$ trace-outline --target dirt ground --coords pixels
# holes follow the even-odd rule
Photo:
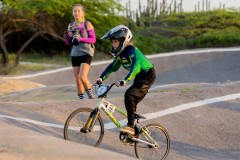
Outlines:
[[[12,93],[24,90],[35,88],[37,88],[41,86],[40,84],[36,83],[26,80],[14,80],[4,79],[0,79],[0,96],[6,95]]]

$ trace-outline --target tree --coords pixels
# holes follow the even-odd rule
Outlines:
[[[15,32],[19,32],[21,29],[17,27],[16,23],[16,19],[15,19],[11,17],[15,17],[12,15],[15,15],[13,10],[10,9],[6,12],[4,8],[1,8],[0,11],[0,24],[1,22],[0,29],[0,45],[2,49],[2,57],[1,66],[5,68],[9,67],[8,66],[8,50],[6,44],[8,40],[7,37],[11,34]]]
[[[106,26],[105,21],[108,21],[107,25],[112,22],[119,23],[118,18],[119,17],[115,15],[117,11],[122,9],[121,5],[117,3],[113,0],[107,0],[103,1],[97,0],[87,0],[89,1],[81,0],[20,0],[4,0],[0,9],[1,22],[0,27],[0,44],[3,51],[1,63],[3,67],[8,67],[8,53],[7,44],[9,36],[15,32],[28,33],[29,37],[21,46],[17,51],[16,56],[15,65],[18,65],[21,56],[25,48],[30,45],[33,40],[40,36],[41,36],[47,39],[46,35],[50,35],[55,38],[60,40],[65,41],[65,36],[64,32],[68,23],[73,20],[72,17],[72,5],[75,3],[81,3],[86,9],[86,15],[91,22],[95,25],[100,25],[98,32],[103,32],[107,30],[104,26]],[[110,20],[112,16],[116,19]]]
[[[2,13],[13,13],[11,14],[1,14],[6,20],[2,23],[6,25],[1,25],[0,29],[2,30],[2,34],[0,33],[1,42],[1,46],[3,50],[2,66],[8,67],[8,51],[6,46],[7,36],[14,32],[19,31],[29,33],[31,33],[31,35],[22,45],[19,49],[16,54],[15,64],[16,66],[19,64],[19,60],[24,50],[33,40],[39,36],[43,36],[43,38],[46,33],[56,38],[64,40],[64,38],[56,33],[54,29],[56,26],[54,22],[55,18],[53,17],[58,15],[62,16],[66,7],[67,1],[62,1],[61,3],[57,3],[57,1],[45,1],[47,0],[35,1],[36,0],[30,1],[28,0],[18,1],[7,0],[3,2]]]

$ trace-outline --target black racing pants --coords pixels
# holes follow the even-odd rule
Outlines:
[[[131,127],[135,126],[134,125],[135,112],[136,112],[137,105],[145,96],[152,85],[156,78],[156,73],[154,67],[147,72],[145,71],[141,71],[135,78],[133,83],[131,87],[127,89],[127,90],[125,93],[125,106],[127,111],[128,117],[128,125]]]

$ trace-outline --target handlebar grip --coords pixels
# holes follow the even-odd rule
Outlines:
[[[103,83],[100,81],[96,81],[97,86],[98,85],[101,85]]]

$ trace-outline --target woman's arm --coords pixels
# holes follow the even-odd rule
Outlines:
[[[73,35],[72,31],[71,33],[72,23],[69,23],[66,35],[66,40],[65,38],[66,45],[71,45],[71,42]]]
[[[65,43],[66,41],[66,45],[71,45],[71,39],[72,39],[67,32]]]
[[[80,37],[78,39],[79,42],[92,43],[92,44],[96,43],[96,38],[94,29],[90,30],[87,31],[88,35],[88,38],[84,38]]]
[[[96,38],[94,28],[91,22],[87,21],[83,22],[86,23],[85,26],[85,27],[87,30],[88,38],[85,38],[79,37],[78,41],[79,39],[79,42],[92,43],[92,44],[96,43]]]

